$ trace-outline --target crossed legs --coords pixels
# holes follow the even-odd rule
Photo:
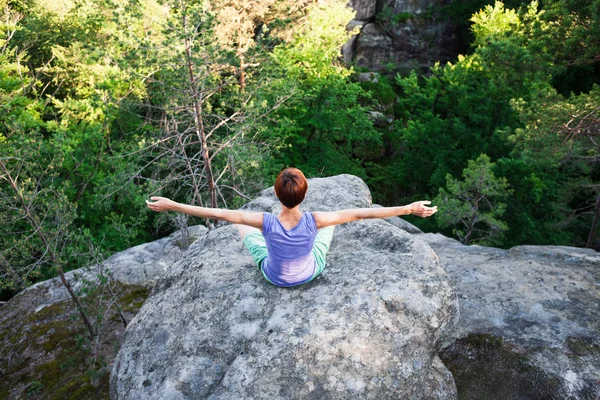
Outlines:
[[[258,229],[250,226],[238,224],[235,224],[242,241],[243,242],[246,236],[250,233],[260,233],[262,232]]]
[[[259,229],[244,225],[235,224],[244,245],[249,251],[256,264],[260,267],[264,258],[267,257],[267,250],[264,237]],[[315,258],[316,264],[315,272],[311,280],[318,276],[324,270],[326,263],[326,257],[333,235],[335,226],[331,226],[319,230],[314,242],[312,252]]]

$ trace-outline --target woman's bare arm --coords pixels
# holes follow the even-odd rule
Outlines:
[[[374,208],[366,208],[348,209],[330,212],[315,212],[313,213],[318,229],[329,226],[341,224],[362,219],[383,218],[404,215],[414,215],[425,218],[437,213],[437,206],[427,208],[426,204],[430,204],[430,201],[418,201],[405,206]]]
[[[199,217],[216,219],[228,221],[233,223],[247,225],[262,230],[263,214],[256,212],[248,212],[244,211],[202,207],[189,205],[178,203],[167,198],[155,196],[150,198],[155,202],[145,201],[151,210],[159,212],[166,211],[172,211],[184,213],[190,215]]]

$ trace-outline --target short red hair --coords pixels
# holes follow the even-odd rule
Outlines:
[[[275,182],[275,192],[281,203],[288,208],[293,208],[300,204],[304,200],[308,187],[307,181],[303,173],[298,168],[287,168],[280,172]]]

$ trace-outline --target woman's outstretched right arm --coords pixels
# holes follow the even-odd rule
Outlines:
[[[145,201],[151,210],[159,212],[166,211],[172,211],[179,212],[194,216],[205,218],[209,218],[228,221],[233,223],[251,226],[256,228],[262,230],[263,217],[263,213],[255,212],[249,212],[237,210],[230,210],[226,209],[201,207],[178,203],[167,198],[155,196],[150,198],[155,202]]]

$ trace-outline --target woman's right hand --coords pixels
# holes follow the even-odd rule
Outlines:
[[[150,198],[155,202],[151,202],[146,199],[147,207],[154,211],[159,212],[173,210],[176,202],[164,197],[154,196]]]

